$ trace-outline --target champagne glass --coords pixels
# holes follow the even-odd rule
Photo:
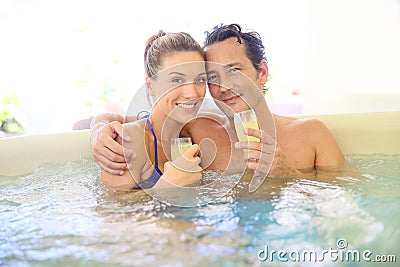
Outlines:
[[[260,142],[260,139],[253,136],[249,136],[245,134],[244,129],[246,128],[250,128],[259,130],[259,126],[258,124],[256,115],[253,109],[249,109],[244,111],[235,113],[234,116],[234,122],[236,131],[239,141],[243,142],[244,141],[253,141]]]
[[[192,144],[191,138],[189,137],[185,137],[181,138],[175,138],[171,139],[171,160],[173,161],[175,160],[188,150]]]

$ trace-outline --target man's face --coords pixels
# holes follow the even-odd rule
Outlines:
[[[268,72],[266,64],[263,65],[264,71],[258,73],[247,56],[243,44],[238,43],[236,38],[230,38],[224,41],[216,43],[206,47],[206,58],[207,62],[206,66],[207,70],[210,93],[220,108],[225,112],[231,113],[246,110],[255,106],[260,100],[260,96],[262,91],[262,86],[266,81]],[[262,96],[261,100],[265,101]]]

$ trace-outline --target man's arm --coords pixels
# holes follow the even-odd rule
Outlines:
[[[92,146],[92,151],[94,159],[103,170],[111,174],[122,175],[131,166],[127,163],[135,157],[135,152],[126,149],[124,150],[122,145],[122,141],[127,142],[131,141],[131,137],[123,133],[122,124],[136,120],[136,116],[123,116],[122,114],[114,113],[103,113],[96,116],[92,121],[90,125],[90,139]]]
[[[122,114],[114,113],[103,113],[98,115],[93,118],[90,124],[90,137],[91,143],[93,146],[96,142],[99,134],[103,127],[107,124],[114,121],[119,122],[120,124],[124,123],[124,117]]]
[[[90,137],[91,143],[93,146],[96,142],[99,134],[103,127],[109,123],[113,122],[117,122],[120,124],[132,122],[137,120],[137,116],[125,116],[121,114],[117,113],[113,113],[109,112],[110,113],[103,113],[98,115],[93,118],[90,124]]]

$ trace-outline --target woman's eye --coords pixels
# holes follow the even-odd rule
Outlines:
[[[183,81],[183,79],[181,78],[174,78],[170,81],[175,84],[178,83],[182,83]]]

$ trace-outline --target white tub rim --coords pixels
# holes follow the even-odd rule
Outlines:
[[[73,161],[85,158],[92,158],[92,150],[89,139],[89,129],[58,133],[53,133],[38,135],[31,135],[0,138],[0,175],[7,176],[11,176],[22,175],[31,172],[43,163],[57,163]],[[400,111],[387,111],[383,112],[346,113],[338,114],[305,114],[292,116],[299,118],[317,118],[326,124],[341,148],[344,154],[351,154],[355,153],[364,154],[396,154],[400,153]]]

